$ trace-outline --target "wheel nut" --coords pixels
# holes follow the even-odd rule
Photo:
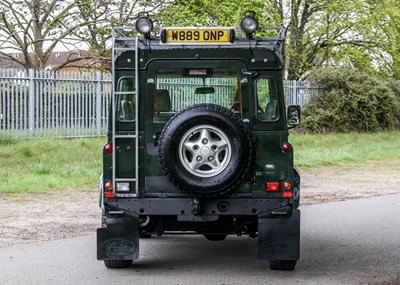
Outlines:
[[[202,142],[204,145],[208,143],[208,139],[204,138],[203,140],[202,138]]]
[[[202,157],[201,156],[197,156],[196,159],[199,163],[200,162],[202,161]]]
[[[211,155],[209,158],[208,156],[208,161],[212,162],[213,161],[213,157]]]

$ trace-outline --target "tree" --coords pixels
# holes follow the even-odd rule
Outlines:
[[[286,3],[286,14],[285,12],[285,4],[281,10],[283,20],[288,23],[287,60],[287,71],[289,79],[299,79],[309,70],[313,67],[334,64],[342,64],[344,59],[348,63],[355,60],[364,68],[371,66],[371,62],[366,62],[367,57],[363,56],[363,51],[374,49],[380,44],[373,36],[372,30],[373,24],[368,17],[368,6],[361,0],[350,1],[340,0],[291,0]]]
[[[78,28],[73,32],[73,36],[81,41],[85,42],[89,47],[82,53],[88,58],[95,58],[97,63],[97,69],[111,69],[111,48],[112,26],[134,26],[135,21],[139,13],[144,11],[150,14],[157,14],[165,5],[169,4],[169,0],[160,0],[156,1],[140,0],[133,1],[121,0],[101,0],[105,3],[99,6],[103,7],[107,6],[110,11],[106,16],[101,9],[92,9],[100,4],[98,0],[84,0],[78,6],[80,18],[86,23],[83,26]]]
[[[377,40],[380,44],[378,50],[377,48],[373,54],[375,60],[375,64],[381,73],[386,74],[400,80],[400,0],[383,0],[378,2],[370,0],[368,3],[370,19],[372,23],[372,30]]]
[[[246,1],[238,0],[222,0],[218,1],[214,0],[175,0],[160,13],[161,20],[164,25],[169,26],[238,26],[245,12],[250,10],[255,11],[259,20],[259,24],[263,26],[276,24],[275,17],[277,16],[271,3],[263,0],[250,0]]]
[[[118,0],[0,0],[0,57],[10,60],[17,63],[25,68],[42,69],[44,68],[52,52],[57,48],[62,47],[67,50],[91,50],[91,52],[77,52],[58,67],[62,67],[84,59],[102,59],[109,58],[107,51],[107,42],[111,33],[109,28],[113,25],[119,25],[132,24],[139,10],[146,9],[150,10],[158,9],[166,0],[152,1],[138,0],[134,1]],[[21,53],[23,57],[15,57],[12,53]]]
[[[161,13],[164,25],[192,25],[196,26],[213,25],[224,25],[237,26],[246,10],[255,10],[261,25],[283,25],[287,27],[286,55],[286,71],[288,79],[299,79],[309,70],[316,66],[321,66],[336,62],[341,63],[345,60],[352,60],[357,59],[359,65],[365,68],[372,65],[372,61],[366,61],[367,57],[362,54],[368,47],[371,51],[378,44],[372,36],[371,28],[372,22],[368,20],[368,7],[363,0],[355,0],[350,2],[346,0],[273,0],[265,1],[257,0],[245,1],[235,0],[231,1],[225,0],[221,1],[209,0],[176,0]],[[384,0],[388,2],[397,0]]]

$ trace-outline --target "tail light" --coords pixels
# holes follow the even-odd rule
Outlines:
[[[283,192],[282,194],[283,198],[292,198],[293,197],[293,193],[291,192]]]
[[[113,192],[104,192],[104,197],[107,198],[113,198],[114,196]]]
[[[112,198],[114,195],[113,191],[112,193],[113,186],[111,182],[106,182],[104,188],[105,192],[104,190],[104,197],[107,198]]]
[[[112,153],[113,149],[113,148],[112,144],[106,144],[104,148],[105,152],[110,153]]]
[[[291,152],[292,148],[292,145],[288,143],[284,143],[282,146],[282,150],[286,153],[287,153]]]
[[[271,192],[276,192],[280,191],[280,183],[278,182],[267,182],[265,187],[266,187],[266,191]]]

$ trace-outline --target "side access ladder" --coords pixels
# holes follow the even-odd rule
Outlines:
[[[130,177],[118,177],[116,171],[117,167],[117,157],[116,151],[113,150],[112,155],[112,179],[114,195],[117,197],[139,197],[139,127],[138,120],[139,108],[138,110],[139,102],[139,97],[137,93],[139,89],[138,68],[138,38],[127,37],[121,32],[125,30],[136,30],[132,27],[114,27],[112,33],[112,72],[113,76],[112,87],[112,143],[114,150],[115,148],[117,139],[133,139],[134,143],[135,160],[134,165],[135,167],[134,176]],[[134,49],[131,47],[123,47],[125,46],[117,43],[120,42],[129,42],[134,41],[135,61],[135,70],[134,74],[135,86],[135,91],[119,91],[117,84],[115,81],[115,61],[120,52]],[[129,134],[120,134],[116,129],[116,110],[118,99],[120,95],[131,95],[135,96],[134,118],[135,130],[130,132]],[[134,186],[134,191],[127,194],[116,193],[117,183],[120,182],[124,182]]]

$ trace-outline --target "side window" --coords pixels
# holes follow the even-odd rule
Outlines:
[[[270,78],[261,78],[257,80],[256,86],[257,90],[257,108],[258,118],[262,121],[276,121],[279,117],[279,111],[278,104],[277,89],[274,80]]]
[[[131,121],[135,120],[135,78],[121,78],[118,82],[117,91],[118,89],[117,102],[117,121]]]

